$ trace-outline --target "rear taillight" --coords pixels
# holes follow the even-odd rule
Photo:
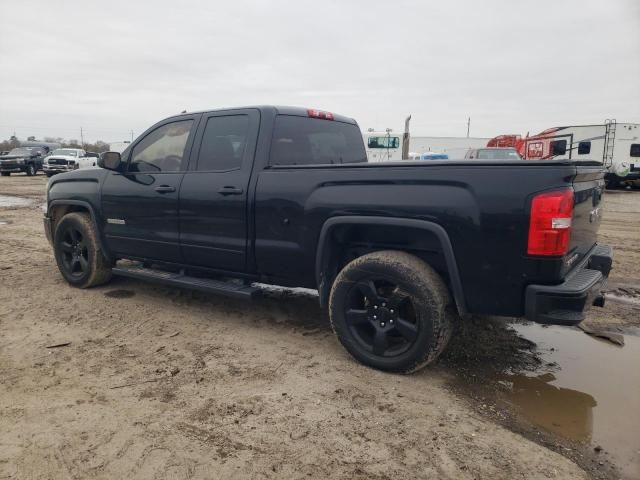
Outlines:
[[[314,109],[308,109],[307,112],[308,116],[312,118],[315,118],[329,120],[334,120],[334,115],[330,112],[322,111]]]
[[[531,203],[530,218],[527,253],[531,255],[544,256],[562,256],[567,253],[570,240],[574,200],[573,189],[568,188],[539,194],[534,197]]]

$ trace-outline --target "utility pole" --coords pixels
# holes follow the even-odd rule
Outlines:
[[[84,128],[80,127],[81,146],[82,147],[84,146],[83,133],[83,129]]]
[[[133,142],[134,138],[134,133],[132,129],[131,131],[131,142]]]
[[[470,124],[471,120],[469,116],[468,118],[467,125],[467,138],[469,138],[470,130]]]

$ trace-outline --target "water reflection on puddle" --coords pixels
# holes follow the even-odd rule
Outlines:
[[[545,362],[554,362],[559,366],[550,373],[500,376],[499,381],[505,388],[501,395],[522,415],[530,421],[550,431],[575,441],[590,442],[594,445],[601,445],[621,468],[625,478],[640,478],[640,337],[626,335],[624,348],[588,336],[578,329],[563,327],[548,327],[532,324],[512,326],[524,337],[536,343]]]

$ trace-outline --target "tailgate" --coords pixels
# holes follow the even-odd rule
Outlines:
[[[572,223],[572,230],[569,251],[565,259],[565,265],[567,270],[576,264],[593,247],[597,240],[597,233],[601,222],[604,190],[604,171],[603,167],[586,166],[578,164],[576,168],[576,174],[573,180],[574,196],[574,209]]]

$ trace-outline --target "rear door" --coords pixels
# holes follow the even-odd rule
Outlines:
[[[260,112],[254,109],[240,109],[203,115],[196,137],[190,167],[183,180],[180,192],[180,241],[183,258],[187,264],[221,270],[239,272],[246,272],[248,217],[248,190],[260,120]]]
[[[189,116],[167,121],[155,126],[133,144],[126,159],[127,165],[123,172],[109,172],[102,187],[102,208],[105,222],[104,230],[110,250],[119,255],[154,259],[169,262],[181,263],[182,259],[179,244],[178,193],[187,163],[196,128],[197,116]]]

